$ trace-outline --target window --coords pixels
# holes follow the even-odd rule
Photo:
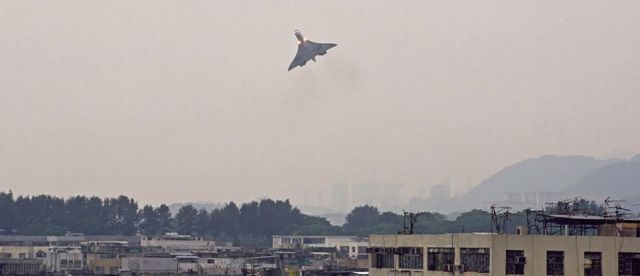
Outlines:
[[[19,253],[19,259],[25,259],[26,257],[26,253]]]
[[[428,248],[428,270],[433,271],[453,271],[454,259],[455,255],[454,248]]]
[[[338,252],[340,255],[345,256],[349,254],[349,247],[347,246],[340,246]]]
[[[399,262],[399,268],[416,269],[423,269],[423,249],[415,247],[404,247],[398,248]]]
[[[547,251],[547,275],[564,275],[564,252],[562,251]]]
[[[325,242],[325,238],[303,238],[303,243],[306,244],[324,244]]]
[[[394,248],[369,248],[371,255],[371,268],[395,268],[394,259]]]
[[[602,269],[601,262],[602,258],[600,252],[585,252],[584,255],[584,275],[587,276],[602,276]]]
[[[526,261],[524,255],[524,251],[520,250],[506,250],[506,274],[511,275],[524,275],[524,268]]]
[[[489,273],[490,259],[490,248],[460,248],[461,257],[462,271],[464,272],[468,272]]]
[[[359,246],[357,249],[357,250],[359,254],[363,254],[367,252],[367,247],[365,246]]]
[[[640,253],[633,253],[619,252],[619,262],[618,267],[619,273],[618,271],[619,276],[635,276],[640,275]]]

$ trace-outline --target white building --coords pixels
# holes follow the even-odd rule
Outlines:
[[[181,252],[204,251],[229,251],[236,250],[239,248],[232,246],[232,242],[227,242],[211,240],[206,240],[201,237],[196,237],[188,235],[180,235],[176,233],[166,233],[168,234],[157,236],[140,236],[140,243],[142,247],[162,247],[167,252]]]
[[[47,267],[47,272],[62,272],[79,271],[84,269],[84,261],[83,254],[80,249],[80,247],[50,247],[48,252],[46,254],[46,259],[45,263]]]
[[[272,236],[272,248],[277,249],[294,249],[333,248],[341,254],[346,255],[352,258],[356,258],[360,255],[367,255],[368,239],[355,236]]]

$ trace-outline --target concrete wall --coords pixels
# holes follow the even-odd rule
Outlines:
[[[368,247],[369,243],[365,240],[362,240],[355,236],[272,236],[272,248],[279,249],[292,249],[299,248],[303,249],[320,248],[334,248],[338,250],[342,247],[349,247],[349,257],[356,258],[360,254],[366,254],[366,252],[359,252],[358,247]],[[324,243],[303,243],[304,238],[320,238],[324,239]],[[282,243],[282,238],[287,239],[298,239],[300,243]]]
[[[87,269],[97,274],[105,273],[109,273],[113,267],[117,271],[119,271],[121,267],[121,259],[117,257],[116,253],[114,258],[103,258],[100,253],[87,253],[86,256]]]
[[[564,269],[565,275],[584,276],[584,252],[602,252],[602,269],[603,275],[617,275],[618,269],[618,252],[640,252],[640,238],[632,237],[578,236],[503,235],[485,234],[446,234],[444,235],[372,235],[369,239],[370,247],[385,247],[389,248],[406,247],[422,247],[424,252],[423,261],[424,266],[422,270],[411,270],[411,276],[426,275],[442,276],[454,274],[450,272],[427,271],[427,247],[450,247],[455,248],[455,264],[460,264],[460,248],[490,248],[490,273],[482,273],[466,272],[458,275],[474,276],[479,275],[506,275],[506,250],[523,250],[526,258],[525,275],[546,275],[546,262],[547,250],[564,251]],[[395,254],[395,263],[396,269],[382,269],[370,268],[370,275],[377,276],[400,275],[394,272],[399,270],[408,271],[407,269],[398,269],[398,256]],[[368,264],[371,266],[371,259]]]
[[[138,257],[128,257],[122,259],[122,271],[129,271],[138,273],[143,272],[151,273],[155,272],[159,273],[164,272],[169,273],[174,272],[178,269],[176,259],[174,258],[162,258],[144,257],[146,258]]]
[[[5,255],[4,253],[11,255],[10,259],[19,259],[22,253],[24,254],[24,258],[37,258],[36,254],[39,252],[43,253],[45,256],[49,248],[48,246],[0,246],[0,256]]]

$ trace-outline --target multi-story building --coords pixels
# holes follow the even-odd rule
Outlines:
[[[640,275],[640,237],[592,236],[508,235],[490,234],[443,234],[441,235],[370,235],[370,262],[369,271],[372,276],[461,275],[617,275],[623,276]]]
[[[41,273],[44,269],[44,259],[4,259],[0,258],[0,275],[32,275],[43,274]]]
[[[142,247],[138,246],[131,246],[125,241],[94,241],[83,244],[83,250],[86,256],[86,269],[96,275],[117,275],[120,271],[122,267],[122,259],[126,257],[141,256],[142,254]]]
[[[84,259],[83,254],[80,249],[80,247],[50,247],[46,255],[46,261],[47,272],[54,272],[58,273],[61,272],[70,273],[76,271],[82,271],[84,268]]]
[[[140,236],[140,243],[142,247],[161,247],[167,252],[181,252],[204,251],[231,251],[239,249],[233,246],[231,242],[218,241],[212,240],[207,240],[201,237],[197,237],[188,235],[182,235],[175,233],[166,233],[168,234],[156,236]]]
[[[163,274],[167,275],[173,273],[179,272],[178,260],[173,256],[165,255],[167,256],[156,256],[134,257],[128,257],[122,259],[122,264],[121,273],[131,273],[135,275],[142,274],[142,275]]]
[[[329,248],[334,249],[341,255],[353,258],[358,258],[358,256],[366,256],[368,244],[367,238],[365,238],[354,236],[272,236],[272,248],[277,249],[316,249]]]
[[[0,259],[33,259],[38,258],[42,259],[46,257],[46,253],[48,250],[49,246],[33,245],[26,245],[22,246],[18,245],[0,245]]]

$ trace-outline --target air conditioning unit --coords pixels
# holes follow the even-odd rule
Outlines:
[[[460,272],[460,273],[465,271],[464,269],[464,265],[456,265],[455,268],[455,272]]]
[[[524,256],[517,256],[515,259],[515,263],[518,264],[526,264],[526,257]]]
[[[584,262],[584,268],[587,269],[591,269],[592,267],[592,259],[585,259]]]

